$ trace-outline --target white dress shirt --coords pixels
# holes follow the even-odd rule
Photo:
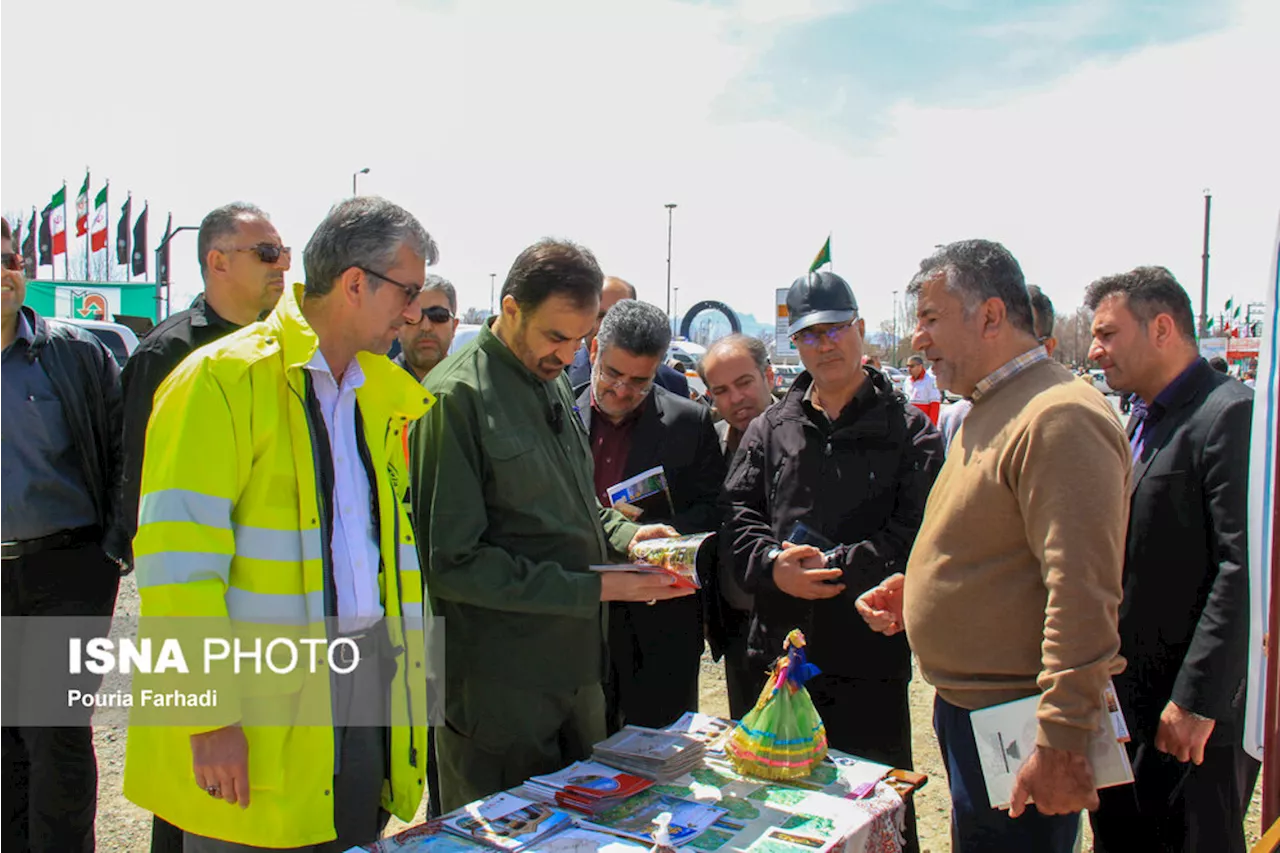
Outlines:
[[[932,374],[927,371],[918,380],[908,375],[904,382],[904,391],[910,403],[920,403],[924,404],[942,401],[942,397]]]
[[[358,451],[356,409],[356,389],[363,385],[364,375],[354,358],[346,368],[340,387],[322,353],[318,348],[307,366],[327,429],[334,473],[334,488],[332,496],[333,524],[331,547],[334,582],[337,598],[338,630],[345,634],[366,629],[382,618],[383,611],[378,584],[380,553],[372,517],[370,483]]]

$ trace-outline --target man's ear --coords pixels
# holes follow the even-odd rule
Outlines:
[[[992,297],[986,300],[980,308],[983,316],[983,336],[994,336],[1007,321],[1007,308],[1003,300],[996,297]]]
[[[356,302],[363,292],[371,289],[371,283],[369,277],[362,270],[353,266],[345,270],[340,276],[335,284],[334,290],[341,291],[342,298],[350,302]]]
[[[593,366],[596,361],[599,347],[598,338],[593,337],[589,346],[588,352],[589,356],[589,361]]]

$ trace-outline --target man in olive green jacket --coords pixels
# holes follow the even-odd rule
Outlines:
[[[602,601],[656,601],[690,594],[673,588],[668,576],[590,572],[589,565],[623,561],[635,541],[676,534],[667,525],[636,526],[612,509],[601,508],[594,494],[592,454],[563,371],[595,322],[603,278],[592,253],[571,243],[544,240],[521,252],[504,283],[501,311],[476,337],[427,376],[426,384],[439,400],[429,416],[418,423],[412,442],[413,506],[433,614],[444,619],[445,651],[444,698],[445,724],[435,728],[443,809],[449,810],[589,756],[592,744],[605,737],[603,678],[605,633]]]

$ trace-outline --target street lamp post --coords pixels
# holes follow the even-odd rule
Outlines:
[[[897,295],[898,291],[894,290],[892,293],[893,300],[892,317],[892,346],[891,361],[893,366],[897,367],[898,339]]]
[[[358,196],[358,176],[361,174],[367,174],[371,171],[369,167],[366,167],[353,173],[352,178],[352,192],[353,196]]]
[[[679,287],[675,286],[673,289],[673,319],[677,324],[679,319],[678,304],[678,295]]]
[[[678,206],[674,203],[668,203],[664,205],[668,212],[668,236],[667,259],[667,290],[666,311],[670,320],[672,313],[672,299],[671,266],[672,228],[673,210]]]
[[[189,230],[198,231],[200,226],[180,226],[163,237],[155,250],[156,288],[156,294],[155,299],[158,304],[161,300],[161,287],[164,291],[163,299],[165,306],[165,317],[169,316],[171,307],[170,292],[170,276],[167,264],[162,270],[161,260],[167,246],[178,233]]]
[[[491,317],[495,314],[495,295],[496,273],[490,273],[491,283],[491,287],[490,308],[489,313]]]

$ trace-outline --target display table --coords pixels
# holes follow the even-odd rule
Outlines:
[[[766,853],[821,853],[832,850],[838,853],[898,853],[901,849],[899,826],[904,813],[904,799],[928,781],[925,775],[895,770],[867,796],[853,799],[835,763],[824,763],[808,778],[787,783],[738,776],[723,762],[709,755],[699,768],[669,784],[657,784],[649,790],[717,806],[728,810],[720,821],[678,849],[694,853]],[[456,849],[440,827],[443,818],[421,824],[358,850],[376,853],[462,853],[461,844]],[[585,834],[569,830],[536,842],[521,853],[640,853],[649,847],[623,838],[611,838],[604,844],[585,840]],[[822,846],[794,842],[798,839],[824,838]],[[532,799],[524,787],[513,789],[514,794]],[[832,759],[848,757],[831,749]]]

